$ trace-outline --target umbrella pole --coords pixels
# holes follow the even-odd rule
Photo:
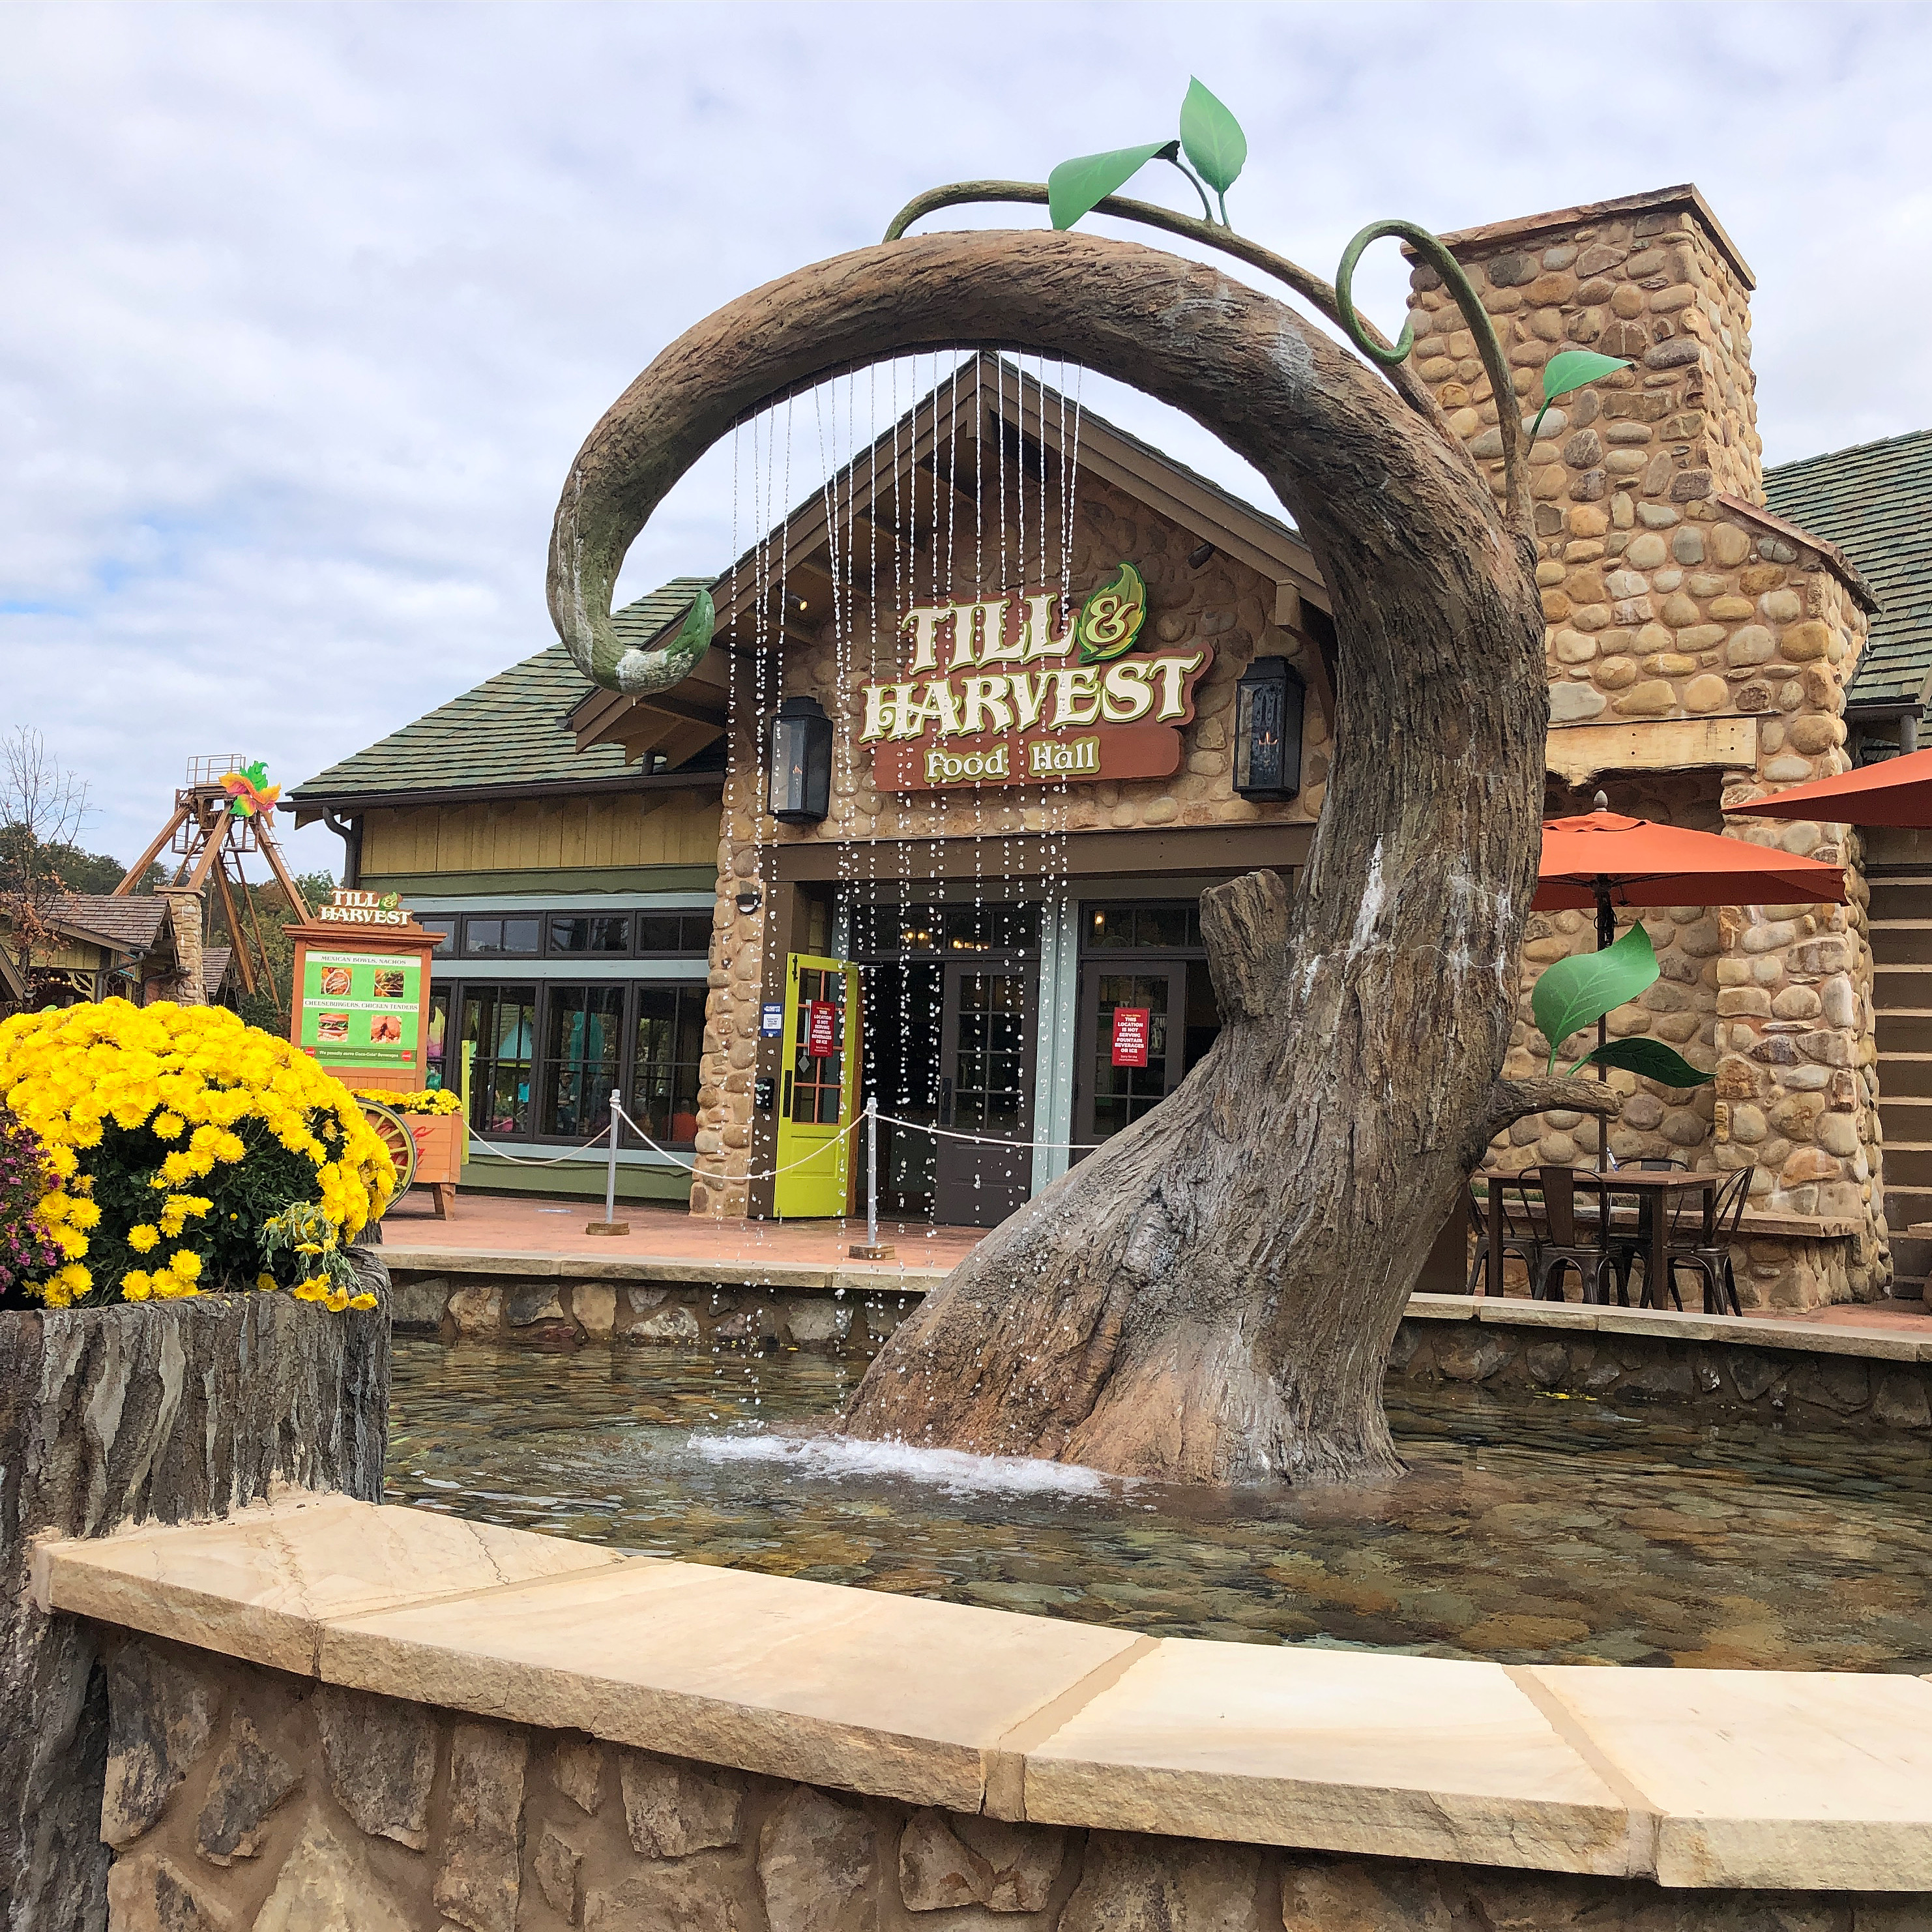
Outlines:
[[[1597,950],[1600,952],[1615,942],[1615,916],[1610,896],[1610,881],[1606,877],[1599,877],[1594,884],[1597,916]],[[1607,1015],[1600,1016],[1598,1023],[1598,1078],[1600,1084],[1607,1081],[1608,1067],[1600,1055],[1608,1044]],[[1599,1116],[1597,1170],[1600,1174],[1606,1171],[1608,1124],[1606,1117]]]

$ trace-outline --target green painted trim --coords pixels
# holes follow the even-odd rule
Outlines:
[[[534,1169],[486,1155],[472,1154],[464,1164],[459,1190],[459,1214],[462,1187],[482,1189],[493,1192],[560,1196],[602,1202],[604,1194],[606,1169],[572,1171],[564,1167]],[[620,1201],[687,1202],[691,1184],[689,1174],[681,1169],[619,1166],[616,1196]]]
[[[715,866],[644,866],[607,868],[566,868],[415,874],[364,874],[358,883],[362,890],[421,895],[618,892],[716,892],[717,878]]]

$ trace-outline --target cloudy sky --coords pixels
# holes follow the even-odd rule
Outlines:
[[[87,842],[128,857],[158,824],[188,756],[238,748],[294,783],[550,640],[542,592],[547,527],[569,458],[597,415],[662,345],[728,298],[806,261],[875,240],[886,218],[922,186],[985,174],[1038,178],[1066,155],[1167,136],[1190,71],[1221,94],[1246,124],[1252,158],[1229,204],[1236,224],[1325,273],[1364,221],[1398,214],[1444,230],[1694,179],[1757,272],[1754,358],[1769,462],[1932,424],[1932,195],[1923,160],[1932,10],[1917,5],[538,4],[108,6],[0,5],[0,726],[31,725],[90,782],[98,808]],[[723,458],[688,478],[634,552],[627,590],[727,560],[733,478]],[[1238,467],[1153,406],[1110,395],[1107,410],[1238,485]],[[1358,288],[1371,314],[1399,314],[1393,249]],[[317,828],[296,842],[302,863],[333,866],[340,844]]]

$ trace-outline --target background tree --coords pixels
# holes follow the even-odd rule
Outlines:
[[[280,884],[272,880],[230,889],[237,900],[237,918],[246,927],[259,932],[268,960],[272,985],[259,986],[255,993],[239,992],[234,1004],[242,1018],[272,1034],[285,1034],[291,1005],[294,942],[287,938],[284,927],[296,916]],[[332,872],[318,870],[298,874],[296,883],[310,904],[326,902],[337,882]],[[220,940],[234,948],[239,942],[229,931],[217,900],[215,913]]]
[[[51,950],[56,938],[50,922],[58,900],[72,888],[64,874],[79,855],[76,841],[90,810],[86,782],[58,763],[39,732],[22,725],[0,740],[0,916],[7,922],[8,950],[22,979],[31,982],[34,955]]]
[[[1604,1113],[1614,1105],[1594,1081],[1498,1078],[1516,1015],[1517,956],[1537,868],[1549,702],[1518,404],[1509,368],[1476,292],[1440,241],[1409,223],[1378,223],[1352,242],[1334,286],[1225,226],[1112,194],[1136,167],[1184,147],[1201,182],[1224,200],[1245,152],[1192,93],[1180,140],[1069,163],[1048,184],[976,182],[921,196],[889,229],[887,242],[806,268],[728,305],[663,351],[593,429],[576,458],[554,524],[549,596],[557,630],[586,674],[620,690],[662,689],[694,662],[689,625],[661,652],[624,649],[610,624],[610,593],[628,546],[675,479],[734,424],[775,398],[884,357],[941,346],[1006,346],[1069,357],[1181,409],[1256,466],[1286,507],[1319,565],[1337,631],[1333,774],[1310,856],[1292,896],[1275,872],[1256,873],[1203,895],[1202,914],[1224,1030],[1178,1090],[991,1234],[896,1334],[873,1364],[843,1419],[853,1432],[988,1452],[1045,1455],[1164,1479],[1336,1480],[1388,1474],[1399,1467],[1380,1401],[1385,1356],[1420,1265],[1490,1138],[1516,1117],[1556,1106]],[[1502,506],[1405,358],[1354,312],[1348,280],[1364,247],[1382,234],[1407,240],[1454,295],[1489,373],[1507,464]],[[987,198],[1048,203],[1059,230],[1098,206],[1232,254],[1296,291],[1361,348],[1368,367],[1270,296],[1193,260],[1067,232],[980,232],[901,238],[920,212]]]

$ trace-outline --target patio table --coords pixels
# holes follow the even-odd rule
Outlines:
[[[1646,1274],[1641,1306],[1662,1309],[1666,1304],[1663,1288],[1669,1280],[1667,1256],[1670,1201],[1672,1196],[1694,1193],[1702,1197],[1702,1214],[1706,1225],[1714,1210],[1716,1193],[1729,1176],[1717,1172],[1646,1170],[1628,1167],[1600,1172],[1593,1168],[1572,1170],[1578,1192],[1594,1191],[1598,1196],[1597,1226],[1606,1238],[1612,1196],[1621,1193],[1636,1194],[1642,1210],[1640,1224],[1646,1239]],[[1513,1186],[1520,1193],[1539,1184],[1535,1169],[1515,1174],[1487,1174],[1489,1237],[1484,1284],[1485,1294],[1501,1296],[1503,1292],[1503,1192]]]

